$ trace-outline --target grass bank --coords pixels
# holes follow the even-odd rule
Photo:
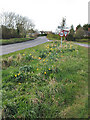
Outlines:
[[[76,43],[80,43],[90,45],[90,42],[74,42]]]
[[[34,38],[13,38],[11,39],[0,39],[0,45],[5,45],[17,43],[28,41],[36,39]]]
[[[3,117],[8,118],[6,117],[13,118],[32,118],[30,119],[37,118],[87,118],[88,116],[88,53],[88,49],[80,46],[75,45],[71,42],[63,42],[63,46],[61,49],[60,42],[57,41],[53,41],[48,43],[43,44],[30,48],[12,53],[5,55],[2,56],[3,60],[2,61],[2,87],[3,93],[2,102],[3,100],[2,108],[3,106],[2,113]]]
[[[57,34],[48,34],[47,37],[49,40],[61,40],[61,37]],[[66,37],[63,37],[63,41],[65,38]]]

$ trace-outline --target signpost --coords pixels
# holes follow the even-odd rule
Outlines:
[[[62,30],[59,34],[59,35],[61,38],[61,48],[62,46],[62,38],[64,35],[63,31]]]
[[[62,46],[62,38],[64,35],[66,39],[66,35],[67,36],[69,31],[64,29],[70,29],[68,27],[62,26],[58,26],[58,29],[61,29],[61,33],[60,31],[59,35],[61,38],[61,48]]]
[[[62,38],[64,35],[66,39],[66,35],[67,36],[69,31],[63,30],[59,33],[59,35],[61,38],[61,48],[62,46]]]

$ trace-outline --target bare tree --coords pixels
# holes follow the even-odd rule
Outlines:
[[[3,29],[5,34],[6,28],[8,32],[8,29],[10,31],[9,34],[14,34],[15,32],[15,36],[17,33],[18,37],[25,37],[27,33],[27,31],[32,30],[30,29],[34,29],[34,25],[35,26],[32,21],[33,20],[28,19],[30,18],[24,17],[18,14],[16,15],[15,13],[11,12],[5,12],[1,14],[1,19],[3,20],[0,21]]]
[[[2,24],[3,25],[9,28],[14,28],[15,24],[15,13],[11,12],[4,12],[1,14]]]

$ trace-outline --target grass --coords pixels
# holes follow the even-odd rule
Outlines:
[[[49,40],[61,40],[61,37],[59,35],[55,34],[48,34],[47,37]],[[65,38],[66,37],[63,37],[63,41]]]
[[[17,43],[23,42],[35,39],[36,38],[14,38],[10,39],[0,39],[0,45],[5,45]]]
[[[74,41],[79,42],[84,42],[88,43],[88,40],[90,39],[86,39],[84,38],[82,39],[77,39]]]
[[[61,49],[60,42],[58,41],[51,41],[53,42],[48,42],[34,47],[12,53],[5,55],[2,56],[2,87],[3,91],[2,106],[2,116],[6,118],[9,117],[9,119],[12,118],[31,118],[29,119],[38,118],[87,118],[88,116],[88,53],[88,49],[80,46],[74,45],[73,42],[63,42],[63,46]]]
[[[90,45],[90,42],[76,42],[79,43]]]

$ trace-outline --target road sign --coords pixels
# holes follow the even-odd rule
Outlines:
[[[67,36],[69,31],[65,31],[64,29],[64,36],[66,37]]]
[[[64,32],[65,38],[67,36],[67,32],[65,30]]]
[[[62,30],[59,34],[60,37],[63,37],[64,35],[63,31]]]

